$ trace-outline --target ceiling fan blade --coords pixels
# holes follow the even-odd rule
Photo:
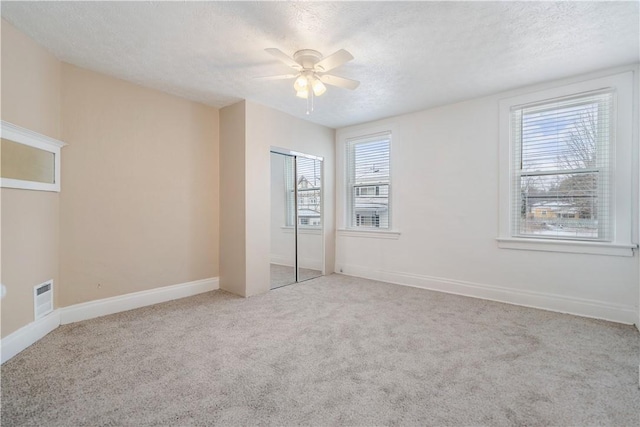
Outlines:
[[[355,89],[359,86],[360,82],[355,80],[345,78],[332,75],[325,74],[320,76],[319,79],[324,83],[335,86],[351,90]]]
[[[302,69],[301,65],[297,63],[297,62],[280,50],[276,48],[268,48],[264,50],[269,53],[287,65],[297,70],[301,70]]]
[[[335,68],[355,58],[347,51],[342,49],[324,58],[315,65],[315,69],[321,72],[325,72]]]
[[[281,75],[263,76],[255,77],[252,79],[256,80],[267,81],[273,80],[290,79],[297,77],[300,74],[286,74],[285,75]]]

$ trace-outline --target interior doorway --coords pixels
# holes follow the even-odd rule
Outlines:
[[[311,279],[323,275],[324,269],[323,197],[322,182],[323,159],[321,157],[280,149],[272,149],[271,156],[271,289]]]

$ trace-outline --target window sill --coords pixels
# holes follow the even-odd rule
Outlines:
[[[338,236],[351,237],[377,238],[380,239],[391,239],[395,240],[399,239],[401,233],[398,231],[388,230],[356,229],[338,229],[337,233]]]
[[[633,244],[617,244],[598,242],[588,242],[564,240],[550,240],[519,238],[497,238],[498,247],[504,249],[529,250],[535,251],[558,252],[584,254],[615,256],[623,256],[630,257],[634,255],[634,250],[638,246]]]

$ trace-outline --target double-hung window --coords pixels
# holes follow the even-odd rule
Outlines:
[[[349,228],[390,229],[390,164],[391,132],[384,132],[379,134],[349,139],[346,141],[347,213],[347,223]]]
[[[610,211],[612,170],[610,153],[613,149],[612,126],[612,90],[604,90],[573,97],[511,108],[511,139],[513,144],[512,223],[512,235],[526,237],[605,241],[611,241],[611,220]]]
[[[633,163],[631,73],[627,73],[519,96],[501,101],[501,130],[500,227],[499,246],[507,248],[618,255],[631,255],[635,246],[632,242],[633,218],[636,201],[632,201]]]

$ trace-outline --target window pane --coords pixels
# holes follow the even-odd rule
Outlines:
[[[354,148],[355,176],[355,183],[389,182],[389,140],[355,144]]]
[[[55,180],[55,154],[51,152],[5,139],[1,139],[0,144],[1,156],[1,162],[0,169],[2,178],[6,178],[44,183],[53,184]]]
[[[565,174],[534,176],[523,176],[520,180],[520,209],[519,234],[524,235],[533,235],[541,237],[572,238],[598,238],[599,234],[598,189],[598,173],[571,173]]]
[[[298,199],[298,211],[299,225],[321,227],[321,162],[314,159],[303,157],[297,157],[297,177]]]
[[[529,112],[525,110],[522,117],[522,171],[552,171],[556,170],[594,168],[596,164],[598,129],[602,127],[602,121],[608,120],[608,110],[599,111],[599,105],[596,101],[554,109],[549,109]]]
[[[375,195],[375,190],[368,190],[366,195],[363,190],[371,187],[354,187],[355,191],[354,198],[354,211],[356,218],[356,226],[385,228],[389,228],[389,217],[388,213],[389,197],[388,184],[377,186],[379,189],[379,194]],[[358,195],[358,190],[360,190],[360,195]]]

